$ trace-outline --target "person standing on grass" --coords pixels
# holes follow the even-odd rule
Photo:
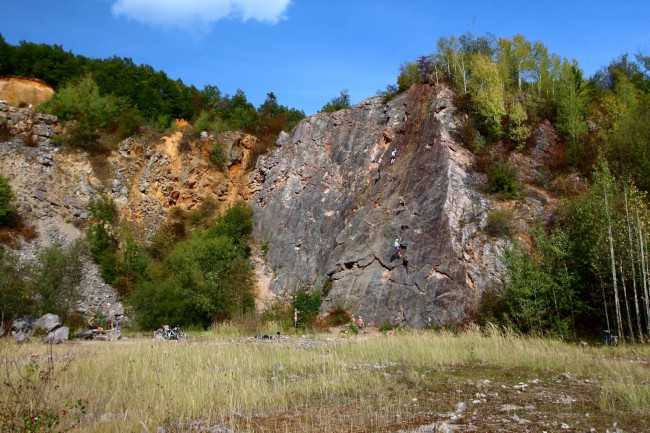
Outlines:
[[[357,328],[359,332],[362,332],[364,328],[364,323],[363,319],[361,315],[359,315],[356,322]]]

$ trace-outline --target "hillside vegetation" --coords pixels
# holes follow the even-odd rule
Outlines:
[[[75,144],[90,146],[95,145],[103,132],[117,134],[110,141],[114,142],[132,134],[145,124],[150,124],[161,130],[171,127],[175,119],[185,119],[195,124],[199,131],[206,130],[217,132],[231,129],[249,132],[258,136],[264,149],[274,141],[280,131],[290,129],[306,115],[302,111],[281,105],[273,92],[269,92],[266,100],[256,109],[248,100],[243,90],[237,90],[234,95],[223,94],[216,85],[207,85],[201,90],[170,78],[162,71],[157,71],[148,65],[136,65],[132,59],[115,57],[104,59],[92,59],[64,51],[62,47],[57,45],[38,44],[22,41],[16,46],[8,44],[0,33],[0,76],[14,76],[41,80],[56,90],[55,98],[46,106],[45,111],[55,114],[63,121],[69,122],[66,140]]]
[[[547,165],[548,177],[540,180],[540,186],[565,197],[550,225],[539,227],[527,235],[529,242],[517,245],[505,259],[508,268],[503,285],[485,293],[480,319],[500,322],[526,332],[548,333],[569,337],[606,328],[631,341],[643,341],[650,333],[647,250],[649,214],[646,194],[650,186],[650,57],[642,54],[621,56],[589,78],[584,77],[577,61],[565,59],[553,53],[540,41],[532,42],[517,34],[511,39],[467,34],[462,36],[439,38],[435,52],[402,65],[396,86],[389,86],[383,94],[388,95],[422,81],[435,82],[446,81],[455,87],[469,117],[461,132],[467,146],[483,159],[480,168],[488,174],[487,191],[517,200],[521,190],[511,155],[525,150],[534,129],[544,121],[550,121],[563,137],[563,144]],[[568,173],[579,173],[588,179],[585,189],[573,195],[565,179]]]

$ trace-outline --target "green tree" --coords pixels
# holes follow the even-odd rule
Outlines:
[[[345,89],[340,91],[340,95],[331,99],[326,105],[321,108],[320,112],[328,113],[338,111],[344,109],[350,108],[350,99],[349,92]]]
[[[565,233],[558,229],[546,234],[540,227],[531,232],[533,255],[519,249],[508,252],[505,257],[506,271],[501,299],[503,311],[501,321],[523,332],[549,334],[566,337],[573,333],[575,313],[579,305],[572,288],[574,277],[567,269],[568,249],[568,239]]]
[[[522,92],[522,83],[529,75],[534,68],[534,60],[532,54],[532,45],[521,33],[513,36],[512,42],[513,44],[513,50],[512,50],[514,62],[514,67],[517,79],[517,86],[519,91]]]
[[[151,266],[148,279],[142,282],[129,298],[130,303],[135,307],[138,317],[138,321],[144,328],[154,328],[166,323],[174,323],[207,327],[214,322],[246,314],[254,310],[254,279],[253,270],[248,258],[248,242],[252,227],[251,213],[244,204],[240,203],[229,209],[206,229],[195,229],[190,236],[170,247],[167,254],[156,264]]]
[[[117,280],[116,282],[120,295],[127,296],[133,291],[137,284],[147,279],[147,270],[150,263],[150,260],[144,249],[137,241],[131,223],[123,223],[120,228],[119,235],[119,246],[116,255],[116,270]]]
[[[573,155],[569,155],[573,159],[575,159],[579,150],[577,146],[579,140],[587,131],[586,116],[586,102],[583,85],[582,72],[575,61],[571,63],[566,61],[563,63],[557,100],[557,125],[559,130],[572,146]]]
[[[25,272],[19,265],[17,256],[6,246],[0,244],[0,321],[5,322],[9,321],[21,315],[32,312],[33,303],[25,282]]]
[[[318,314],[322,301],[322,295],[320,290],[309,288],[308,288],[297,291],[292,304],[294,308],[298,310],[298,326],[302,328],[312,326]]]
[[[90,224],[87,230],[86,234],[89,244],[89,248],[91,257],[99,266],[102,277],[106,283],[113,285],[117,284],[117,269],[119,240],[115,233],[114,226],[117,216],[117,211],[114,201],[109,196],[102,196],[96,200],[92,200],[89,204],[88,209],[90,216]]]
[[[219,111],[221,118],[232,128],[243,131],[251,131],[258,119],[258,114],[254,107],[247,99],[243,90],[238,89],[235,94],[231,98],[225,97],[225,103]]]
[[[28,280],[31,296],[35,304],[34,311],[40,314],[50,313],[57,314],[64,322],[76,306],[77,301],[81,299],[81,295],[78,290],[83,270],[81,259],[83,252],[83,246],[79,241],[69,246],[65,247],[56,244],[46,248],[39,253],[35,261],[30,268]]]
[[[488,136],[495,139],[501,136],[503,132],[501,122],[506,113],[504,102],[504,89],[499,77],[496,65],[492,60],[480,54],[475,54],[470,57],[470,67],[471,73],[468,86],[470,97],[475,106],[480,125],[485,131]]]
[[[515,102],[510,106],[509,117],[509,128],[508,135],[517,145],[517,150],[522,150],[524,144],[531,134],[530,127],[525,124],[528,118],[526,111],[519,102]]]
[[[13,54],[13,46],[7,43],[4,37],[0,33],[0,76],[4,76],[11,75],[12,69],[11,63],[11,59]]]
[[[86,75],[75,83],[67,85],[61,90],[49,101],[42,106],[43,111],[57,116],[66,123],[66,138],[71,144],[86,145],[93,142],[98,136],[99,131],[105,129],[118,118],[121,110],[115,98],[111,96],[105,97],[100,96],[99,88],[90,75]]]
[[[406,90],[413,85],[422,81],[423,76],[420,68],[417,63],[413,62],[406,62],[400,66],[400,72],[397,79],[397,83],[400,91]]]
[[[550,88],[550,81],[551,77],[550,74],[551,60],[549,56],[548,49],[541,41],[534,41],[532,49],[532,57],[534,81],[535,81],[537,90],[537,96],[541,97],[545,89]],[[545,96],[548,97],[548,91]]]

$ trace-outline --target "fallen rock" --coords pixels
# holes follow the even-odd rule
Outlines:
[[[30,316],[25,316],[18,319],[14,320],[11,327],[11,331],[15,331],[15,332],[28,334],[31,333],[37,320],[38,320],[36,316],[28,315]]]
[[[94,334],[92,330],[86,330],[88,331],[83,331],[76,334],[75,333],[75,338],[82,339],[90,340],[94,338]]]
[[[60,317],[54,314],[48,313],[39,318],[34,324],[34,328],[42,328],[48,333],[61,325]]]
[[[28,343],[31,341],[28,335],[23,332],[19,331],[13,331],[11,334],[15,341],[19,344]]]
[[[43,340],[44,343],[53,344],[60,344],[69,339],[69,328],[63,326],[58,328],[57,328],[48,334]]]

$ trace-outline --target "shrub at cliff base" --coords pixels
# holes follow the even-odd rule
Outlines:
[[[135,308],[138,322],[143,328],[152,329],[164,324],[173,324],[208,327],[214,322],[237,317],[254,311],[254,282],[252,265],[248,259],[247,240],[252,230],[251,213],[244,204],[236,204],[215,220],[214,224],[206,229],[196,229],[190,237],[174,245],[164,257],[150,267],[148,281],[141,283],[130,297],[130,301]]]
[[[298,321],[297,326],[303,328],[312,326],[318,314],[319,309],[322,303],[322,296],[320,290],[312,289],[303,289],[296,293],[293,305],[298,311]]]

